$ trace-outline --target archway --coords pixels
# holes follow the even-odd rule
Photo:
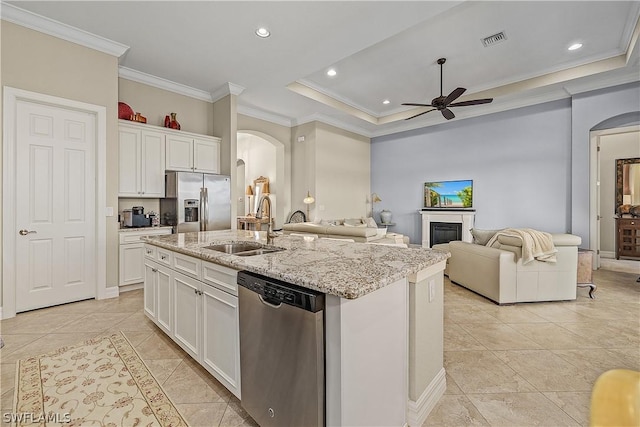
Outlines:
[[[290,208],[290,183],[286,183],[285,166],[285,145],[270,135],[261,132],[249,130],[237,130],[237,158],[243,160],[245,171],[244,179],[247,185],[251,185],[256,178],[264,176],[269,178],[269,184],[273,206],[272,210],[275,222],[274,228],[281,228],[285,218],[285,214]],[[238,180],[244,180],[239,175]]]
[[[590,131],[590,249],[594,251],[594,268],[602,268],[622,271],[635,272],[640,271],[640,265],[633,261],[615,260],[615,227],[613,195],[615,186],[614,179],[614,158],[640,157],[640,112],[629,112],[608,118],[593,126]]]

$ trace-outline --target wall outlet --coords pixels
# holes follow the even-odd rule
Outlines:
[[[106,211],[105,213],[107,217],[113,217],[114,215],[114,208],[112,207],[106,207]]]
[[[429,285],[429,302],[432,302],[435,298],[435,281],[431,280],[428,285]]]

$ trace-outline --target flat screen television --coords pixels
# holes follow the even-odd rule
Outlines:
[[[454,181],[425,182],[423,200],[424,208],[443,208],[468,209],[473,207],[473,180],[457,180]]]

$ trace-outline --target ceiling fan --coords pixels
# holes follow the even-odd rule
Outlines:
[[[433,99],[430,104],[412,103],[403,103],[400,105],[423,107],[435,107],[431,109],[405,119],[408,120],[422,115],[435,110],[440,110],[445,119],[450,120],[456,116],[448,107],[452,107],[467,106],[491,103],[493,98],[478,99],[453,103],[452,102],[461,96],[467,89],[459,87],[455,89],[447,96],[443,96],[442,92],[443,76],[442,78],[443,69],[443,65],[446,61],[446,58],[441,58],[436,61],[440,66],[440,92],[441,92],[440,96]]]

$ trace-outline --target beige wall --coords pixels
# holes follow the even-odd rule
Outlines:
[[[181,126],[181,130],[206,135],[213,135],[213,103],[196,99],[122,78],[118,78],[118,100],[127,104],[136,112],[147,118],[147,123],[158,126],[164,126],[164,117],[174,111],[177,115],[177,120]]]
[[[1,85],[7,86],[102,106],[106,106],[107,126],[106,161],[107,165],[106,190],[106,205],[116,208],[118,204],[117,194],[118,172],[117,168],[118,156],[117,130],[118,58],[1,20]],[[106,272],[107,287],[116,286],[118,281],[118,232],[117,215],[106,219],[106,251],[107,255]]]
[[[213,125],[214,135],[221,138],[220,159],[220,174],[229,175],[232,183],[236,183],[237,167],[237,95],[228,95],[213,104]],[[237,200],[240,195],[237,191],[236,186],[232,184],[231,189],[231,201]],[[231,218],[235,218],[238,214],[237,203],[231,203]],[[232,228],[236,228],[236,222],[231,220]]]
[[[315,198],[316,191],[316,122],[311,122],[292,128],[292,133],[291,137],[292,143],[291,170],[292,168],[291,191],[292,202],[291,205],[291,211],[301,210],[306,213],[307,207],[303,202],[308,190]],[[317,202],[309,206],[310,216],[307,220],[312,220],[318,216],[316,214]],[[297,142],[300,137],[304,137],[304,141]]]
[[[317,123],[315,147],[315,178],[316,218],[326,219],[360,217],[365,216],[367,212],[367,198],[370,192],[370,139],[323,123]]]

